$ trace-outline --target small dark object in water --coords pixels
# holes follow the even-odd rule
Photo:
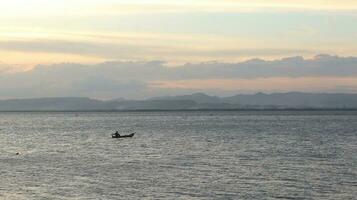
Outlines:
[[[120,135],[112,134],[112,138],[122,138],[133,137],[135,133],[132,133],[128,135]]]
[[[16,154],[17,155],[19,155],[18,151]]]

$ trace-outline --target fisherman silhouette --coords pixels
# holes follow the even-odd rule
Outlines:
[[[116,136],[114,137],[120,137],[120,135],[117,130],[114,135]]]

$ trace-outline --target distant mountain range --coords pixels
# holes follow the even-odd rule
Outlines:
[[[18,99],[0,100],[0,111],[94,111],[99,110],[106,111],[110,110],[114,111],[135,110],[223,110],[246,109],[357,109],[357,94],[319,94],[309,93],[292,92],[288,93],[280,93],[266,94],[262,93],[252,94],[241,94],[229,97],[224,97],[210,96],[203,93],[197,93],[189,95],[175,96],[169,96],[157,97],[144,100],[128,100],[120,99],[105,101],[97,100],[84,97],[39,98],[35,99]]]

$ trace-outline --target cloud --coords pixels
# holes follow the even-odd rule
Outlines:
[[[47,0],[1,0],[0,7],[3,8],[0,17],[5,16],[16,17],[20,16],[29,17],[47,17],[66,16],[70,15],[74,16],[83,15],[99,15],[118,13],[116,14],[155,12],[231,12],[254,11],[259,11],[284,10],[338,10],[357,9],[357,4],[355,0],[290,0],[286,1],[276,0],[222,0],[218,1],[214,0],[183,0],[179,1],[175,0],[74,0],[63,0],[59,1]]]
[[[4,63],[0,62],[0,74],[5,72],[9,70],[11,66],[8,65]]]
[[[5,63],[0,61],[0,74],[5,73],[13,73],[22,71],[27,68],[27,66],[21,65],[13,65]]]
[[[0,4],[2,11],[0,15],[0,60],[15,64],[17,60],[23,64],[44,63],[54,63],[60,61],[85,62],[102,61],[106,59],[119,60],[158,59],[176,63],[191,62],[200,62],[210,60],[222,60],[232,62],[253,57],[258,57],[268,59],[286,56],[297,55],[310,56],[319,52],[346,55],[356,53],[356,11],[344,9],[357,9],[357,1],[314,0],[310,1],[304,0],[281,1],[275,0],[253,0],[249,1],[239,0],[225,0],[221,1],[213,0],[182,1],[164,0],[74,0],[64,0],[60,1],[46,0],[2,0]],[[290,9],[304,10],[303,12],[285,12]],[[246,9],[258,10],[258,12],[239,12]],[[129,33],[135,36],[122,37],[121,33]],[[100,33],[94,37],[89,37],[87,33]],[[320,12],[325,9],[332,12]],[[306,12],[305,8],[312,9]],[[282,9],[284,12],[275,12]],[[150,36],[137,36],[141,34]],[[18,59],[20,52],[22,57]],[[107,37],[102,35],[112,35]]]
[[[110,62],[93,65],[89,65],[70,63],[51,65],[39,65],[29,71],[12,73],[0,73],[0,98],[13,98],[36,97],[76,96],[86,96],[100,98],[117,98],[122,97],[143,98],[149,95],[151,91],[147,87],[146,80],[154,76],[155,70],[152,69],[162,66],[161,62],[151,62]],[[141,69],[142,73],[134,70]]]
[[[252,0],[248,1],[244,0],[220,0],[222,1],[211,0],[189,1],[172,1],[166,0],[150,2],[141,0],[142,1],[119,2],[108,4],[102,4],[102,12],[118,13],[120,14],[124,13],[147,12],[216,12],[255,12],[288,11],[325,10],[329,11],[350,10],[357,9],[357,3],[353,0],[291,0],[287,1],[275,0]]]
[[[220,58],[231,60],[238,57],[263,56],[278,56],[282,55],[311,54],[311,51],[304,49],[285,48],[279,47],[275,48],[261,47],[252,47],[248,48],[242,47],[227,46],[226,44],[232,42],[236,43],[238,40],[233,40],[223,39],[218,37],[208,38],[204,41],[211,39],[217,41],[213,47],[206,44],[200,39],[194,40],[188,37],[179,39],[178,36],[171,38],[170,37],[158,39],[158,37],[151,38],[148,36],[133,36],[129,38],[122,38],[118,37],[108,41],[106,37],[102,36],[102,38],[92,38],[89,40],[78,40],[52,39],[44,39],[0,40],[0,50],[14,52],[21,52],[27,54],[35,53],[54,54],[59,54],[68,59],[65,55],[74,55],[86,57],[93,59],[94,58],[118,60],[122,59],[127,60],[133,60],[143,58],[148,58],[153,59],[160,58],[164,58],[171,61],[180,60],[202,60]],[[172,42],[179,41],[179,44]]]
[[[237,63],[227,63],[213,62],[194,64],[187,64],[176,67],[168,67],[163,61],[139,62],[106,62],[92,65],[71,63],[67,63],[52,65],[39,65],[29,71],[8,73],[0,72],[0,98],[21,97],[64,96],[87,96],[101,98],[116,98],[120,97],[135,98],[143,98],[164,93],[171,93],[189,91],[213,92],[229,91],[233,92],[242,91],[287,91],[291,90],[322,91],[357,91],[357,57],[344,57],[325,55],[319,55],[309,59],[301,57],[290,57],[271,61],[259,59],[255,59]]]
[[[221,63],[217,62],[194,64],[187,64],[180,68],[176,68],[176,75],[188,78],[248,78],[271,77],[299,77],[330,76],[357,76],[357,57],[342,57],[326,55],[318,55],[311,59],[305,59],[302,57],[290,57],[277,60],[267,61],[268,60],[254,59],[245,62],[235,63]]]
[[[99,42],[79,41],[53,40],[15,40],[11,41],[0,41],[0,48],[4,50],[27,52],[55,53],[66,54],[74,54],[79,55],[99,57],[110,58],[116,58],[125,56],[131,54],[131,52],[136,51],[140,54],[144,53],[139,50],[137,45],[123,44],[115,44]],[[146,53],[150,48],[151,47],[146,47]]]

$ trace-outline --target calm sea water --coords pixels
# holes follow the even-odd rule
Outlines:
[[[356,199],[357,193],[357,112],[171,112],[97,113],[0,113],[0,199],[20,200],[27,199],[210,199]],[[117,130],[121,131],[133,129],[137,134],[131,139],[112,139],[110,134]]]

